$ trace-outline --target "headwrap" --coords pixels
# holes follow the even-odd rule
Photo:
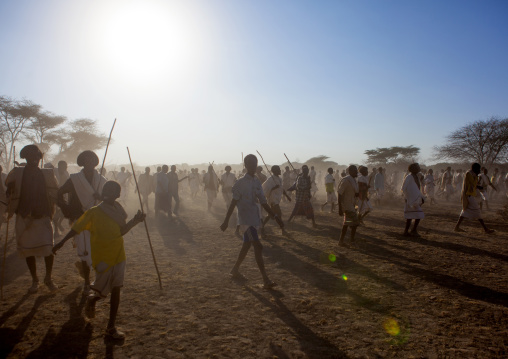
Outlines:
[[[38,156],[39,159],[43,158],[42,157],[42,153],[38,147],[36,145],[32,144],[30,145],[28,145],[22,148],[20,152],[20,157],[23,159],[27,159],[27,157],[34,156]]]
[[[83,167],[87,161],[87,160],[91,160],[93,163],[95,168],[99,163],[99,158],[93,151],[87,150],[79,154],[77,158],[77,165],[81,167]]]

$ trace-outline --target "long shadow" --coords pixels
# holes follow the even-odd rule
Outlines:
[[[30,324],[33,319],[39,308],[44,302],[50,298],[55,296],[52,294],[48,294],[43,296],[39,296],[35,301],[32,309],[28,312],[15,329],[11,328],[0,328],[0,357],[5,358],[12,350],[15,346],[23,337]],[[19,308],[18,302],[15,306],[18,305]]]
[[[403,291],[407,290],[403,285],[386,278],[380,276],[374,273],[371,269],[348,258],[341,254],[339,254],[335,262],[337,267],[338,268],[343,271],[349,271],[361,274],[384,285],[388,286],[396,290]],[[295,252],[308,258],[311,260],[316,261],[323,257],[323,252],[320,250],[302,243],[293,239],[288,239],[291,241],[299,248]],[[381,247],[368,244],[374,252],[379,252],[403,259],[404,260],[413,261],[405,257],[396,254]]]
[[[487,256],[499,260],[503,261],[508,262],[508,255],[492,252],[478,248],[479,247],[472,247],[460,244],[448,242],[442,242],[430,240],[423,238],[421,239],[408,239],[413,243],[418,243],[422,245],[426,245],[438,248],[441,248],[454,251],[459,252],[466,254],[478,256]],[[399,234],[392,232],[385,232],[385,233],[396,237],[397,239],[408,240],[407,238]],[[480,239],[472,238],[477,241]]]
[[[115,346],[123,346],[125,342],[125,339],[113,339],[108,336],[104,336],[105,352],[105,358],[108,359],[113,359],[114,357],[114,350]]]
[[[319,336],[297,318],[285,305],[278,296],[272,294],[272,298],[268,299],[255,291],[248,287],[243,287],[264,305],[270,309],[277,317],[293,329],[296,337],[300,344],[301,350],[305,352],[309,358],[349,358],[346,354],[332,343],[325,339]],[[271,346],[272,351],[275,354],[273,346]],[[284,357],[288,357],[284,352]],[[280,349],[276,352],[279,353]]]
[[[406,273],[420,278],[426,281],[434,283],[441,286],[455,291],[464,296],[469,298],[507,307],[508,307],[508,293],[501,292],[482,286],[472,284],[451,276],[434,272],[429,270],[412,266],[408,264],[395,261],[392,262],[400,266],[402,271]]]
[[[155,219],[155,224],[158,231],[162,238],[165,245],[179,255],[184,255],[187,253],[186,249],[181,246],[181,242],[186,242],[190,244],[195,244],[192,231],[188,227],[180,218],[167,218],[164,216],[160,216]]]
[[[26,357],[31,359],[38,358],[87,358],[89,343],[91,341],[93,329],[91,325],[87,323],[81,313],[86,301],[86,297],[81,295],[82,287],[79,286],[65,298],[65,302],[69,305],[69,320],[63,324],[58,334],[56,334],[53,328],[49,328],[39,347],[29,353]]]
[[[378,301],[369,299],[358,294],[347,287],[347,282],[335,275],[323,270],[316,266],[301,260],[293,254],[286,251],[276,244],[272,243],[272,247],[269,253],[274,260],[279,262],[281,268],[289,271],[304,281],[326,293],[334,295],[350,296],[355,301],[357,305],[369,310],[384,314],[390,310],[390,307],[379,304]],[[390,286],[397,290],[406,290],[403,286],[389,280],[381,278],[373,273],[367,268],[363,267],[364,272],[380,282]],[[350,263],[351,266],[356,265],[356,263]],[[358,264],[357,269],[361,266]]]
[[[11,316],[15,314],[17,310],[31,295],[30,293],[26,293],[23,297],[10,308],[0,317],[0,326],[2,326]]]
[[[482,256],[486,256],[503,261],[508,262],[508,255],[501,254],[488,251],[475,247],[471,247],[459,244],[446,242],[439,242],[430,240],[420,241],[420,244],[440,248],[451,250],[471,255]]]
[[[418,260],[401,255],[387,249],[383,246],[389,246],[405,250],[404,247],[390,245],[389,243],[379,238],[373,237],[368,235],[362,234],[361,237],[366,238],[370,241],[364,245],[360,252],[367,254],[372,255],[386,259],[387,258],[394,259],[394,258],[410,262],[421,264],[422,262]]]

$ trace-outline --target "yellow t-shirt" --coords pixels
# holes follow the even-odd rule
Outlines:
[[[87,229],[91,235],[91,253],[92,265],[95,269],[98,264],[102,262],[106,263],[109,267],[106,271],[113,266],[126,260],[124,246],[124,241],[121,232],[120,226],[103,211],[97,206],[86,211],[74,224],[71,229],[78,233]]]

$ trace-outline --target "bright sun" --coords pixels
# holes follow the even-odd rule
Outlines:
[[[196,56],[195,52],[196,46],[191,24],[185,21],[185,17],[177,9],[169,7],[167,3],[156,1],[126,2],[121,8],[114,12],[109,20],[104,33],[103,38],[107,59],[112,62],[112,66],[120,75],[135,78],[156,78],[179,74],[188,70]]]

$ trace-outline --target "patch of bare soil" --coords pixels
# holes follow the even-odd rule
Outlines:
[[[160,291],[144,227],[140,225],[124,237],[127,256],[127,274],[121,297],[118,325],[128,335],[124,342],[113,342],[103,336],[109,314],[109,299],[98,302],[96,319],[85,319],[81,280],[75,268],[76,254],[69,242],[55,258],[54,279],[61,288],[53,295],[43,285],[37,294],[27,295],[31,281],[26,265],[16,254],[14,241],[9,239],[3,300],[0,304],[0,357],[53,358],[403,358],[493,358],[507,357],[508,335],[508,231],[506,223],[497,213],[503,202],[494,203],[491,211],[484,212],[486,223],[497,231],[494,235],[484,235],[478,223],[465,222],[466,233],[454,233],[453,227],[460,211],[459,201],[425,208],[426,217],[421,224],[421,239],[403,237],[403,201],[379,207],[365,219],[365,226],[359,227],[357,236],[360,243],[357,248],[342,248],[336,245],[343,221],[337,215],[319,211],[319,204],[314,205],[319,228],[314,229],[303,217],[288,225],[289,236],[283,236],[273,221],[267,226],[268,237],[263,241],[265,262],[268,274],[279,285],[273,290],[264,290],[253,252],[249,253],[240,271],[249,279],[245,282],[232,281],[228,274],[235,261],[242,242],[234,233],[235,220],[224,234],[218,229],[226,213],[224,202],[218,198],[212,212],[206,212],[206,198],[202,194],[194,201],[183,194],[180,217],[174,218],[148,218],[148,224],[163,284]],[[137,208],[135,196],[131,194],[129,211],[132,215]],[[43,277],[45,263],[38,258],[39,277]],[[283,212],[286,220],[292,207],[283,203]]]

